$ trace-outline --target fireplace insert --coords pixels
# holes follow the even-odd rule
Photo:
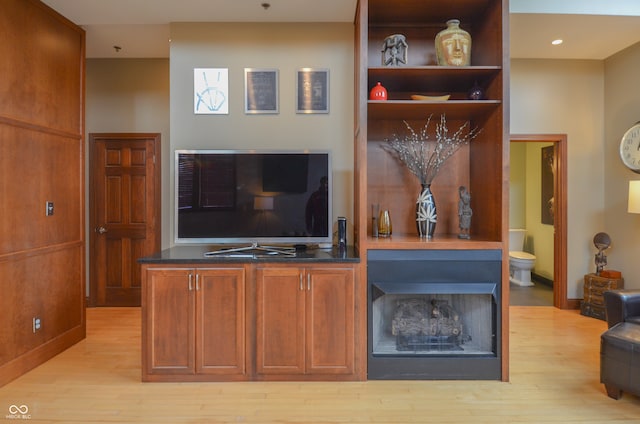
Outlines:
[[[498,250],[375,250],[368,253],[368,379],[501,379],[500,324],[500,298],[502,253]]]

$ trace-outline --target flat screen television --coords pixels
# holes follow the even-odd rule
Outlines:
[[[332,197],[331,156],[329,151],[296,151],[176,150],[175,158],[175,242],[197,244],[310,244],[321,244],[332,243]]]

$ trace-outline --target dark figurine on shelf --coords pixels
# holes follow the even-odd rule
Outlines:
[[[607,264],[607,258],[603,251],[597,251],[599,252],[595,255],[596,271],[596,275],[600,275],[602,271]]]
[[[458,237],[462,239],[470,239],[470,234],[469,234],[471,223],[471,218],[473,213],[470,204],[471,197],[470,194],[465,186],[459,186],[459,202],[458,206],[459,224],[460,232]]]
[[[600,232],[595,235],[593,241],[595,246],[598,250],[598,253],[595,255],[596,273],[598,276],[607,264],[607,258],[605,254],[604,255],[604,250],[610,247],[611,241],[609,235],[606,233]]]
[[[400,34],[394,34],[385,38],[382,49],[382,66],[398,66],[401,64],[407,65],[407,56],[408,46],[405,35]]]

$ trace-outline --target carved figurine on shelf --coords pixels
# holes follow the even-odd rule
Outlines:
[[[458,206],[459,224],[460,233],[459,233],[458,237],[462,239],[470,239],[470,234],[469,234],[471,223],[471,218],[473,213],[470,204],[471,197],[470,194],[465,186],[459,186],[459,202]]]
[[[382,66],[398,66],[401,64],[407,65],[407,58],[408,46],[405,35],[400,34],[394,34],[385,38],[382,49]]]
[[[598,250],[598,253],[595,255],[596,273],[599,276],[601,272],[607,264],[607,258],[603,251],[610,247],[611,241],[609,235],[606,233],[600,232],[595,235],[593,241],[595,246]]]

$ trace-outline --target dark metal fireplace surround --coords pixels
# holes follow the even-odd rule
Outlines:
[[[374,380],[408,379],[473,380],[501,380],[501,304],[500,300],[501,278],[501,250],[372,250],[368,255],[368,378]]]

